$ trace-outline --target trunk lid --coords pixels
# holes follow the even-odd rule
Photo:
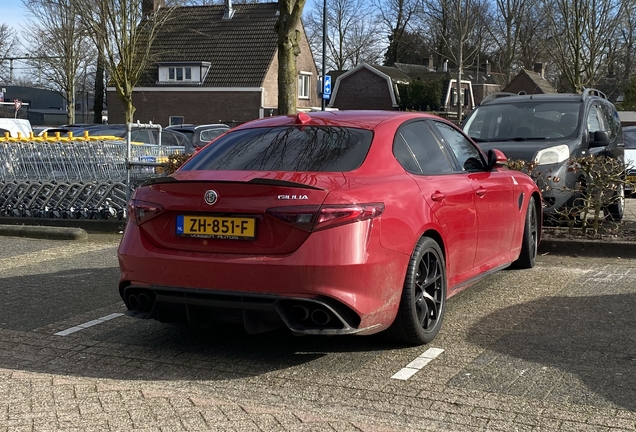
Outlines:
[[[345,182],[341,173],[246,172],[230,171],[186,171],[174,173],[172,177],[156,179],[137,189],[133,196],[133,202],[145,210],[141,212],[132,208],[130,212],[138,224],[144,238],[159,247],[191,252],[249,254],[284,254],[293,252],[309,237],[315,216],[330,190],[338,188]],[[155,204],[160,204],[163,209],[154,215],[149,210]]]

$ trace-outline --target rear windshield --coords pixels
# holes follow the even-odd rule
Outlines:
[[[290,127],[259,128],[234,131],[220,138],[211,145],[206,147],[180,169],[185,170],[231,170],[286,171],[341,172],[354,170],[362,164],[370,147],[373,135],[369,130],[341,127],[325,127],[294,126]]]
[[[632,130],[626,131],[624,129],[624,140],[625,148],[630,149],[636,149],[636,130]]]

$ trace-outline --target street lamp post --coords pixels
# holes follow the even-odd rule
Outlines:
[[[325,111],[326,104],[326,100],[324,96],[325,85],[326,67],[326,46],[327,10],[327,0],[323,0],[323,23],[322,29],[323,33],[322,48],[322,79],[321,86],[322,86],[321,93],[321,110]]]

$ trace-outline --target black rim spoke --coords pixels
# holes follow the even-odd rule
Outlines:
[[[439,267],[440,263],[436,256],[432,252],[428,252],[423,255],[418,266],[418,270],[415,280],[415,306],[418,320],[423,330],[428,331],[432,330],[437,324],[442,305],[442,273]]]
[[[538,227],[536,211],[533,210],[535,209],[531,209],[531,219],[530,223],[531,225],[530,230],[531,228],[532,250],[532,256],[535,257],[537,253],[538,245]]]

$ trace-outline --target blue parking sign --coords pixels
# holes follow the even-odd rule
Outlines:
[[[331,77],[327,75],[327,76],[324,77],[323,94],[323,99],[329,99],[331,94]]]

